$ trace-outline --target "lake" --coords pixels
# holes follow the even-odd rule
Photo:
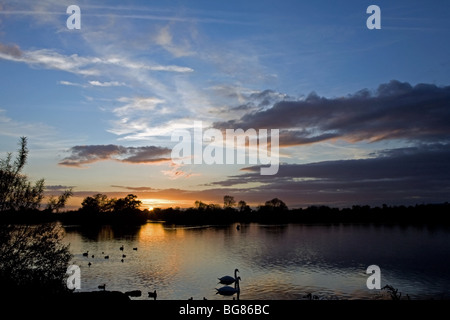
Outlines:
[[[233,276],[235,267],[239,269],[241,294],[239,299],[276,299],[289,300],[304,299],[308,292],[322,299],[390,299],[386,290],[369,290],[365,284],[369,276],[366,272],[367,267],[374,264],[381,268],[381,286],[389,284],[412,299],[450,299],[450,229],[435,227],[336,224],[332,225],[316,225],[294,224],[281,225],[241,224],[238,231],[235,224],[224,226],[202,226],[194,227],[170,226],[150,222],[144,225],[132,227],[116,226],[104,226],[93,228],[66,225],[64,241],[70,244],[70,251],[74,254],[73,263],[81,267],[81,291],[97,291],[99,285],[106,284],[106,289],[122,291],[141,290],[144,294],[139,299],[148,299],[147,292],[157,291],[159,299],[182,300],[190,298],[228,300],[232,297],[217,295],[215,288],[221,288],[217,278],[227,275]],[[88,258],[81,255],[89,250]]]

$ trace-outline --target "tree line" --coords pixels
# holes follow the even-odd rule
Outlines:
[[[269,224],[296,223],[325,223],[329,224],[350,223],[377,223],[381,224],[414,225],[432,224],[437,225],[449,225],[450,203],[434,204],[420,204],[412,206],[392,206],[384,205],[380,207],[375,207],[355,205],[348,208],[334,208],[327,206],[310,206],[306,208],[299,208],[289,209],[283,201],[277,198],[269,200],[254,209],[250,208],[243,200],[236,202],[232,196],[224,196],[224,206],[213,204],[206,204],[200,201],[195,201],[195,206],[187,209],[173,208],[156,208],[149,213],[149,219],[160,221],[170,224],[223,224],[236,222],[245,223],[255,222]]]

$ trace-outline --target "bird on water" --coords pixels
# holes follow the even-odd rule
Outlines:
[[[236,268],[234,271],[234,277],[230,276],[224,276],[220,278],[217,279],[219,279],[219,283],[222,284],[229,285],[235,282],[237,278],[237,273],[240,271]]]

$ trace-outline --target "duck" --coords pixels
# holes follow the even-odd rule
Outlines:
[[[119,248],[122,252],[124,250],[124,246],[123,245]]]
[[[88,252],[90,251],[86,251],[86,252],[82,254],[83,256],[87,257],[88,256]]]
[[[148,292],[148,297],[150,298],[154,298],[155,301],[157,297],[157,293],[155,289],[154,292]]]
[[[108,255],[103,258],[108,259],[109,259],[109,255]]]
[[[133,290],[131,291],[124,292],[126,293],[124,294],[130,297],[140,297],[142,293],[141,292],[140,290]]]
[[[103,290],[104,292],[106,288],[106,284],[102,284],[104,285],[99,285],[98,288],[99,289]]]
[[[309,300],[319,300],[319,297],[317,295],[313,295],[310,293],[309,293],[303,297]]]

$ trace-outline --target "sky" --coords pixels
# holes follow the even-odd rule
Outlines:
[[[75,191],[68,208],[77,208],[84,197],[101,192],[115,198],[131,193],[138,195],[146,207],[190,207],[196,201],[222,204],[224,195],[230,195],[255,207],[277,196],[292,208],[320,205],[343,207],[355,205],[409,205],[449,201],[450,191],[450,27],[448,23],[449,2],[445,0],[421,1],[326,1],[270,0],[248,1],[71,1],[42,0],[0,1],[0,157],[16,150],[20,136],[28,137],[30,153],[26,173],[32,181],[45,178],[48,196],[70,187]],[[214,141],[203,136],[203,148],[210,145],[217,157],[229,150],[221,144],[217,133],[225,134],[227,130],[252,129],[279,133],[279,167],[274,175],[262,175],[261,170],[268,162],[250,162],[250,156],[261,144],[250,150],[245,162],[197,163],[183,152],[184,162],[174,161],[173,150],[180,141],[171,136],[178,132],[190,132],[192,149],[202,141],[194,132],[195,123],[201,123],[203,132],[215,132]],[[371,4],[380,7],[380,29],[369,29],[366,22],[374,14],[365,12]],[[68,28],[69,5],[80,7],[80,29]],[[274,140],[269,140],[268,148],[274,148]]]

